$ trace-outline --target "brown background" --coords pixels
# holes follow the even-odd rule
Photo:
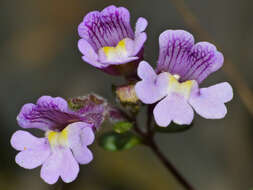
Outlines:
[[[0,189],[9,190],[39,190],[57,188],[46,185],[39,177],[39,169],[30,171],[21,168],[16,165],[14,160],[16,151],[11,148],[9,141],[11,134],[19,128],[16,122],[16,116],[24,103],[35,102],[38,97],[45,94],[54,96],[71,97],[82,95],[92,91],[102,95],[112,101],[112,97],[110,89],[111,83],[119,83],[118,78],[107,75],[93,68],[82,61],[76,45],[79,38],[77,34],[77,27],[86,13],[93,10],[101,10],[106,6],[112,4],[129,8],[132,17],[131,19],[132,25],[140,15],[148,18],[149,24],[147,31],[148,37],[145,50],[145,59],[154,65],[158,55],[158,35],[166,29],[182,29],[193,31],[190,27],[184,23],[183,19],[169,0],[126,0],[122,1],[86,0],[0,0],[0,56],[1,60],[0,77],[0,114],[1,134],[0,141],[1,145],[0,154]],[[238,96],[238,90],[234,88],[234,100],[228,104],[228,113],[226,118],[221,120],[205,120],[199,117],[195,117],[195,126],[188,132],[177,134],[158,134],[156,138],[164,153],[194,185],[198,190],[248,190],[253,187],[253,139],[252,116],[247,110]],[[78,178],[74,183],[64,186],[64,189],[79,190],[164,190],[170,189],[176,190],[181,188],[174,179],[162,166],[149,150],[142,147],[138,147],[129,151],[114,153],[106,152],[95,144],[91,147],[95,157],[92,163],[82,167]],[[253,79],[252,75],[253,65],[253,35],[252,12],[253,4],[252,0],[186,0],[187,4],[198,18],[202,27],[223,47],[219,50],[225,53],[225,61],[229,57],[240,73],[244,77],[248,87],[252,89]],[[210,76],[202,85],[206,86],[215,83],[225,81],[231,82],[233,87],[235,78],[229,77],[221,70]],[[196,40],[206,40],[199,37],[195,34]]]

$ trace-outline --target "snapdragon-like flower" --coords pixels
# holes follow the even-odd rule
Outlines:
[[[148,63],[144,61],[139,64],[138,71],[138,75],[142,80],[137,83],[135,88],[138,98],[143,102],[147,104],[152,104],[158,101],[153,111],[155,120],[158,125],[164,127],[168,126],[172,121],[180,125],[189,124],[192,122],[194,115],[193,109],[201,116],[208,119],[216,119],[223,118],[227,112],[226,106],[224,104],[232,99],[233,95],[232,88],[229,83],[225,82],[214,85],[207,88],[199,88],[199,84],[210,74],[218,70],[223,64],[224,59],[222,54],[217,50],[215,46],[207,42],[200,42],[194,45],[194,37],[189,33],[182,30],[167,30],[160,35],[159,40],[160,51],[156,73]]]
[[[122,7],[116,7],[112,5],[107,7],[100,12],[98,11],[94,11],[87,14],[84,18],[83,22],[81,22],[78,28],[78,32],[81,38],[78,43],[78,47],[80,51],[83,55],[83,60],[93,66],[103,70],[108,73],[115,75],[123,74],[126,75],[130,74],[136,69],[137,65],[142,58],[143,54],[143,46],[147,38],[146,33],[144,32],[147,26],[147,20],[141,17],[137,21],[134,33],[130,24],[130,16],[129,12],[126,8]]]
[[[105,104],[92,101],[91,95],[81,99],[79,98],[70,100],[70,107],[67,101],[59,97],[53,98],[49,96],[43,96],[39,98],[36,104],[29,103],[23,106],[17,118],[18,124],[23,128],[36,128],[45,132],[45,137],[41,138],[37,138],[28,132],[20,130],[14,133],[11,139],[11,144],[16,150],[20,151],[16,157],[16,163],[22,167],[28,169],[32,169],[42,165],[41,172],[41,178],[46,182],[50,184],[55,184],[60,176],[64,182],[69,183],[76,179],[79,172],[79,164],[88,164],[93,158],[91,151],[86,147],[94,142],[94,132],[99,126],[103,120]]]

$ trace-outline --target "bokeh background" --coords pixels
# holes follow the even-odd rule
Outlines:
[[[45,94],[54,96],[73,97],[86,94],[92,91],[105,97],[112,101],[111,84],[120,82],[117,77],[107,75],[95,69],[83,62],[77,48],[77,42],[79,38],[77,34],[77,27],[84,15],[93,10],[100,10],[111,4],[127,7],[131,13],[131,21],[133,25],[139,16],[143,16],[148,19],[149,25],[147,30],[148,38],[145,48],[145,59],[155,65],[158,54],[158,35],[166,29],[183,29],[193,32],[192,28],[184,22],[182,15],[177,11],[171,0],[67,0],[0,0],[0,56],[1,60],[0,75],[0,116],[1,134],[0,141],[1,145],[0,154],[0,189],[7,190],[30,190],[61,189],[61,187],[47,185],[39,178],[39,169],[29,171],[17,166],[14,161],[16,152],[10,145],[9,141],[13,132],[19,129],[15,118],[24,103],[35,102],[38,97]],[[223,81],[230,81],[234,86],[234,100],[228,104],[228,113],[226,118],[221,120],[205,120],[197,116],[194,127],[185,133],[175,134],[157,134],[156,139],[163,152],[198,190],[248,190],[253,187],[253,123],[252,116],[238,96],[240,90],[236,75],[227,75],[222,68],[220,71],[212,75],[204,82],[203,86]],[[138,147],[128,151],[114,153],[103,151],[96,143],[91,147],[94,154],[94,159],[92,163],[81,167],[81,171],[77,180],[71,184],[65,185],[63,189],[81,190],[177,190],[182,188],[149,150],[143,147]],[[186,0],[185,2],[196,16],[200,24],[220,46],[220,51],[225,52],[225,60],[230,59],[237,71],[245,80],[242,85],[246,85],[252,90],[253,82],[252,72],[253,68],[253,35],[252,12],[253,0]],[[195,34],[197,40],[206,40]],[[253,101],[249,98],[248,103]]]

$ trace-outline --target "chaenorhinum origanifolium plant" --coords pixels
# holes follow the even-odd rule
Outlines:
[[[32,169],[42,165],[40,176],[48,184],[55,184],[60,177],[66,183],[74,181],[79,174],[79,164],[87,164],[92,161],[93,155],[88,146],[94,142],[95,136],[99,139],[99,145],[108,151],[116,151],[129,149],[137,145],[144,145],[150,147],[166,167],[186,189],[194,189],[192,185],[182,176],[160,151],[154,140],[155,132],[179,132],[190,129],[194,116],[194,110],[205,119],[220,119],[226,116],[227,111],[225,103],[231,100],[233,96],[232,86],[226,82],[216,84],[207,88],[199,88],[200,83],[208,76],[222,67],[224,59],[222,53],[218,51],[213,44],[206,42],[199,42],[195,44],[193,36],[184,30],[165,30],[159,38],[160,53],[155,71],[143,58],[144,44],[147,38],[145,31],[148,22],[142,17],[137,20],[134,33],[130,25],[130,15],[127,9],[122,7],[109,6],[100,12],[96,11],[91,12],[86,15],[78,28],[78,32],[81,38],[78,43],[78,47],[85,62],[110,74],[126,77],[125,83],[119,86],[113,86],[113,91],[116,98],[115,103],[111,104],[105,99],[95,94],[65,100],[59,97],[42,96],[35,104],[30,103],[23,106],[17,117],[18,124],[23,128],[36,128],[44,131],[45,136],[41,138],[35,137],[31,133],[21,130],[16,131],[11,138],[11,145],[19,152],[16,157],[16,163],[25,169]],[[147,121],[146,126],[142,123],[140,128],[137,121],[138,113],[147,103]],[[100,132],[103,121],[110,121],[112,128],[110,132]]]

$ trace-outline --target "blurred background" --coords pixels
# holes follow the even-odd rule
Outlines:
[[[112,101],[111,88],[111,83],[119,83],[118,78],[103,73],[83,62],[77,48],[78,35],[77,26],[82,20],[84,15],[93,10],[100,10],[111,4],[127,7],[131,13],[131,21],[133,25],[137,18],[142,16],[148,19],[149,25],[147,30],[148,38],[145,48],[145,59],[155,65],[158,55],[158,35],[166,29],[183,29],[194,32],[192,28],[184,22],[182,15],[178,12],[171,0],[120,0],[116,1],[108,0],[21,0],[0,0],[0,20],[1,24],[0,37],[0,56],[1,60],[0,81],[1,88],[0,101],[1,148],[0,153],[0,189],[7,190],[34,190],[55,189],[59,187],[46,185],[39,177],[39,168],[31,171],[21,168],[15,164],[15,156],[17,152],[11,147],[9,141],[11,136],[16,130],[20,129],[16,122],[16,117],[22,105],[29,102],[34,102],[42,95],[62,96],[66,98],[84,95],[90,92],[96,92]],[[237,75],[227,75],[223,68],[205,80],[202,86],[225,81],[231,82],[234,87],[234,100],[227,104],[228,113],[225,119],[219,120],[205,120],[197,116],[194,127],[185,133],[173,134],[157,134],[156,140],[164,153],[193,185],[199,190],[248,190],[253,187],[253,117],[238,96],[240,84],[237,80]],[[104,151],[95,143],[91,148],[94,154],[94,159],[91,164],[82,166],[79,176],[73,183],[64,186],[64,189],[79,190],[178,190],[183,189],[173,177],[160,163],[150,150],[140,146],[128,151],[113,153]],[[229,58],[239,73],[245,80],[242,85],[246,85],[253,90],[253,79],[252,75],[253,65],[253,35],[252,12],[253,0],[189,0],[184,1],[198,19],[200,24],[220,46],[220,51],[225,52],[225,64]],[[207,40],[194,33],[196,40]],[[252,103],[253,99],[248,99],[248,103]]]

